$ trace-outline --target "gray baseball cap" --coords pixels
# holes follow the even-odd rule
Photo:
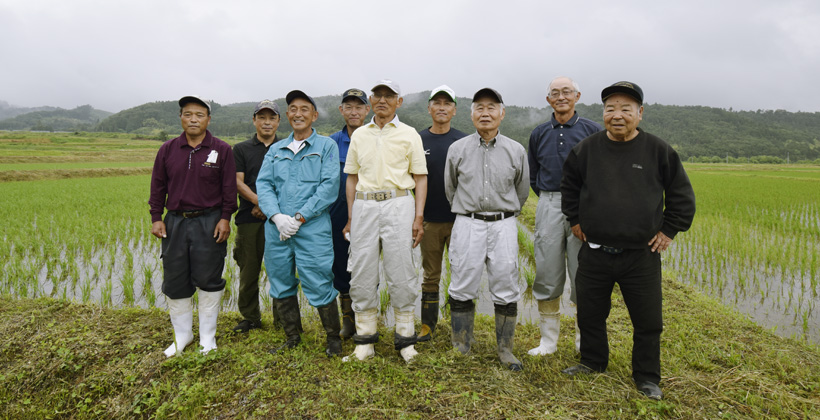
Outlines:
[[[274,102],[266,99],[257,104],[253,114],[255,117],[257,113],[264,109],[268,109],[275,113],[276,115],[280,115],[279,105]]]
[[[210,114],[211,110],[210,101],[205,100],[198,96],[194,95],[188,95],[190,96],[185,96],[179,99],[178,103],[180,108],[182,108],[189,103],[193,102],[198,103],[206,107]]]

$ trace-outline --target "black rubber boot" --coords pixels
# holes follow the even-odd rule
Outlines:
[[[514,371],[519,371],[523,370],[522,364],[512,353],[517,314],[517,304],[516,302],[505,305],[495,305],[495,318],[498,355],[502,365]]]
[[[340,325],[338,309],[334,300],[326,305],[316,308],[327,336],[326,339],[326,353],[329,357],[338,356],[342,353],[342,345],[340,335]]]
[[[297,346],[301,341],[300,332],[302,331],[300,310],[299,308],[298,297],[295,295],[290,297],[282,299],[275,299],[276,306],[285,334],[287,338],[284,344],[275,349],[269,352],[276,354],[284,352]]]
[[[277,310],[276,303],[274,302],[272,306],[273,322],[273,328],[276,329],[281,329],[282,327],[281,319]]]
[[[475,305],[473,301],[457,301],[452,298],[449,298],[452,332],[452,343],[453,347],[463,354],[467,354],[470,350],[473,339],[473,335],[475,311]]]
[[[355,313],[352,308],[352,300],[347,292],[340,294],[340,303],[342,316],[343,318],[340,333],[341,338],[345,339],[349,339],[356,334],[355,319]]]
[[[422,323],[420,331],[417,337],[417,341],[421,342],[431,340],[434,331],[438,321],[439,311],[439,296],[438,292],[423,292],[422,295],[421,318]]]

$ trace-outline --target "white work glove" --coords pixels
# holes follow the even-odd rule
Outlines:
[[[301,226],[301,222],[290,216],[286,216],[288,219],[288,224],[284,230],[280,230],[280,232],[288,237],[294,236]]]
[[[293,235],[287,233],[291,228],[293,218],[282,213],[277,213],[272,218],[277,228],[280,233],[280,240],[284,241],[286,239]]]

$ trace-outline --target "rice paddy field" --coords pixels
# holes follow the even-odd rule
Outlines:
[[[49,297],[84,303],[94,302],[104,307],[166,307],[161,292],[160,241],[151,236],[147,201],[152,161],[160,142],[134,139],[125,135],[17,133],[0,133],[0,186],[0,210],[10,222],[2,227],[0,295],[31,298]],[[820,284],[820,168],[813,166],[785,166],[688,164],[687,169],[696,191],[698,211],[691,231],[680,234],[664,257],[664,270],[679,281],[686,282],[742,312],[778,334],[816,343],[820,342]],[[523,215],[519,237],[522,286],[531,284],[534,276],[531,239],[526,232],[532,225],[536,200],[532,194]],[[224,277],[229,281],[224,303],[226,309],[235,311],[238,269],[229,256]],[[524,320],[529,321],[534,304],[525,302]],[[264,292],[261,298],[264,309],[270,308],[270,298]],[[126,169],[138,170],[135,175],[116,172]],[[53,173],[61,173],[60,179],[49,179]],[[229,242],[228,256],[232,255],[233,240]]]

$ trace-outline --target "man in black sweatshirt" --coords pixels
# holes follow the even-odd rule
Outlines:
[[[606,325],[614,284],[618,283],[633,324],[632,377],[639,391],[651,399],[661,399],[663,395],[658,385],[660,381],[660,336],[663,329],[660,252],[665,251],[676,235],[690,227],[695,213],[695,196],[689,179],[675,150],[664,141],[637,128],[643,113],[643,92],[639,86],[630,82],[618,82],[602,90],[604,126],[607,130],[591,135],[573,148],[565,162],[561,184],[562,210],[570,223],[573,234],[584,242],[578,257],[579,265],[576,277],[578,306],[578,322],[581,335],[581,364],[563,370],[568,375],[606,371],[609,355]]]

